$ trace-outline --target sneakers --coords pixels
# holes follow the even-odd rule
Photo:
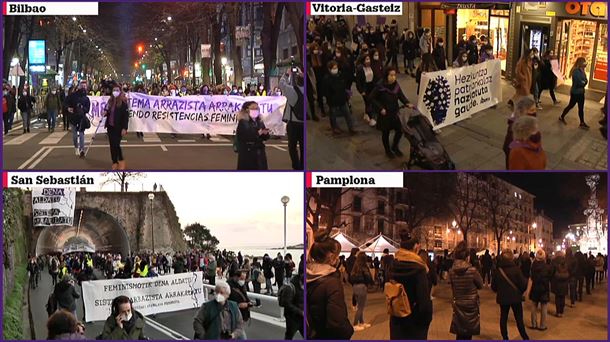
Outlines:
[[[559,119],[559,121],[563,123],[565,125],[567,125],[567,122],[566,122],[564,117],[562,116],[560,116]]]
[[[362,326],[366,329],[371,327],[371,324],[365,323],[363,323]]]
[[[376,122],[377,123],[375,119],[371,119],[369,122],[369,126],[373,127],[376,126]]]
[[[78,147],[77,149],[75,146],[75,155],[78,156],[80,155],[80,151]]]
[[[363,331],[365,328],[361,325],[355,325],[354,327],[353,325],[353,330],[356,332]]]
[[[539,101],[536,105],[536,108],[540,110],[541,110],[544,108],[542,107],[540,102]]]
[[[371,119],[368,114],[365,113],[363,117],[363,120],[366,122],[370,122]]]
[[[582,122],[583,123],[580,123],[579,127],[582,129],[588,129],[590,128],[586,123]]]
[[[79,157],[82,158],[86,157],[85,156],[85,152],[84,151],[80,151]]]

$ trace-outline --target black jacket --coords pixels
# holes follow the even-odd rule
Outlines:
[[[446,60],[447,60],[445,51],[444,47],[442,47],[437,44],[434,48],[433,53],[433,57],[438,70],[446,70],[447,66],[446,65]]]
[[[408,317],[420,325],[429,325],[432,319],[433,307],[430,296],[427,272],[426,268],[422,265],[418,263],[407,261],[402,261],[397,254],[392,264],[391,276],[393,280],[403,285],[407,294],[411,308],[412,314]]]
[[[268,279],[273,278],[274,276],[272,264],[272,260],[269,258],[265,258],[264,257],[262,266],[264,277]]]
[[[36,100],[33,96],[29,95],[25,95],[27,96],[19,96],[18,101],[18,107],[21,112],[31,112],[35,102],[36,104]]]
[[[129,122],[129,111],[127,103],[123,101],[122,105],[116,107],[114,115],[114,127],[127,130]],[[110,111],[113,110],[109,106],[105,126],[105,128],[111,128],[109,120],[111,114]]]
[[[238,160],[237,170],[268,170],[264,141],[269,139],[270,135],[268,134],[259,135],[258,130],[266,128],[263,122],[260,118],[253,120],[250,117],[247,121],[246,119],[239,120],[236,132]]]
[[[529,299],[535,302],[540,302],[545,303],[549,302],[550,298],[550,287],[551,277],[552,273],[551,266],[546,264],[546,261],[535,260],[531,267],[531,273],[532,285],[529,296]]]
[[[551,291],[557,296],[564,296],[568,294],[568,286],[570,275],[565,256],[557,256],[552,262],[552,270],[551,287]]]
[[[402,47],[403,55],[404,53],[406,59],[411,60],[416,58],[417,56],[417,51],[419,47],[419,45],[416,38],[412,38],[412,39],[405,38],[402,43]]]
[[[480,320],[479,307],[480,303],[479,298],[478,291],[483,285],[483,281],[480,274],[475,267],[464,260],[459,259],[454,262],[453,266],[449,272],[449,280],[451,284],[453,295],[453,314],[450,329],[450,333],[461,335],[480,335]]]
[[[557,81],[557,78],[552,69],[551,60],[547,59],[544,59],[540,62],[539,67],[541,71],[541,75],[539,84],[540,86],[540,90],[545,89],[555,89]]]
[[[363,64],[357,67],[356,76],[356,83],[357,89],[359,93],[365,93],[367,97],[368,97],[375,86],[379,79],[375,77],[375,74],[371,66],[371,71],[373,71],[373,78],[371,82],[366,82],[366,77]]]
[[[332,107],[338,107],[344,105],[348,102],[348,98],[346,90],[346,83],[342,74],[340,73],[337,75],[332,75],[328,74],[324,79],[323,84],[323,93],[327,100],[328,105]]]
[[[74,286],[65,281],[60,281],[62,282],[57,283],[54,289],[54,293],[58,308],[62,308],[72,312],[76,310],[76,299],[80,298],[80,295],[76,291]]]
[[[245,286],[240,286],[237,282],[232,279],[226,282],[231,288],[231,292],[228,299],[237,303],[238,305],[242,303],[250,303]],[[250,311],[249,307],[247,308],[239,308],[244,322],[248,321],[250,317]]]
[[[73,93],[66,98],[66,108],[73,108],[73,112],[71,113],[68,112],[68,119],[71,124],[75,126],[79,126],[83,117],[85,115],[90,112],[90,101],[86,94],[81,92],[82,91],[78,91]],[[79,131],[83,130],[79,127]]]
[[[369,269],[365,268],[366,269],[361,269],[359,273],[354,273],[352,269],[352,271],[349,276],[349,280],[352,285],[360,284],[369,285],[373,285],[374,283],[372,276]]]
[[[519,267],[515,264],[513,260],[507,260],[499,256],[497,268],[493,274],[491,287],[493,291],[497,293],[496,302],[501,305],[507,305],[522,303],[522,294],[526,291],[528,283],[527,279],[523,275]],[[502,269],[507,276],[518,289],[514,289],[498,269]]]
[[[378,115],[378,128],[382,130],[400,129],[401,125],[400,120],[398,117],[399,107],[399,101],[406,105],[409,103],[397,81],[393,84],[388,84],[385,82],[380,82],[374,89],[370,96],[375,112],[380,113],[381,109],[386,109],[386,115]]]
[[[308,318],[307,339],[334,340],[349,340],[353,334],[353,328],[348,319],[342,280],[339,270],[332,273],[315,279],[310,281],[310,275],[308,274],[307,289],[307,314]],[[308,263],[308,273],[311,266]]]
[[[284,291],[287,291],[285,299],[284,308],[284,316],[288,319],[303,320],[304,296],[304,291],[300,282],[299,277],[301,277],[297,274],[291,278],[290,282],[294,287],[294,292],[290,286]]]

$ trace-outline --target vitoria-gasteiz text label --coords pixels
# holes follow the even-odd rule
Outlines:
[[[325,177],[317,174],[316,179],[316,185],[339,185],[343,187],[347,186],[356,185],[375,185],[375,177],[356,177],[352,176],[346,177]]]
[[[357,12],[364,13],[396,13],[401,11],[400,5],[392,4],[387,5],[381,4],[371,5],[364,3],[358,3],[355,7],[349,4],[340,4],[318,3],[312,3],[312,15],[319,12],[328,13],[336,13],[336,14]]]
[[[46,11],[46,7],[44,6],[35,6],[37,5],[32,6],[27,4],[9,4],[8,7],[8,14],[19,13],[45,13]]]

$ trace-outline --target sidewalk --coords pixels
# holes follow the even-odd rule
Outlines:
[[[361,133],[353,137],[345,135],[333,138],[328,118],[322,118],[319,122],[307,121],[307,167],[311,170],[402,170],[404,162],[408,161],[409,142],[403,137],[401,141],[401,150],[405,153],[405,157],[390,160],[385,156],[382,144],[380,131],[367,125],[362,118],[364,113],[364,104],[354,85],[353,89],[352,110],[356,130]],[[569,95],[556,93],[560,104],[553,106],[549,94],[545,92],[542,99],[543,110],[538,110],[539,125],[542,133],[542,143],[547,155],[547,169],[572,170],[607,169],[607,141],[600,135],[598,122],[602,117],[600,110],[602,104],[589,98],[585,102],[585,120],[591,128],[587,130],[578,129],[577,107],[566,116],[567,126],[558,121],[558,117],[569,101]],[[505,159],[502,147],[507,127],[507,119],[511,113],[506,101],[513,95],[514,90],[508,81],[502,80],[502,100],[495,109],[491,108],[474,114],[471,118],[441,129],[437,137],[446,149],[458,170],[505,170]],[[415,79],[402,73],[398,77],[399,82],[408,99],[413,102],[417,102]],[[343,118],[338,118],[339,127],[346,130],[346,124]]]
[[[526,328],[530,339],[535,340],[607,340],[607,280],[603,281],[590,295],[583,295],[583,302],[577,302],[576,307],[572,308],[566,306],[564,315],[561,319],[554,316],[555,311],[554,296],[551,294],[551,301],[548,306],[547,331],[542,331]],[[389,319],[386,311],[385,298],[382,292],[378,291],[373,293],[369,292],[364,313],[365,322],[372,324],[372,327],[356,333],[352,336],[352,340],[389,340]],[[433,306],[434,313],[428,336],[428,340],[455,340],[455,335],[449,333],[452,316],[451,298],[452,294],[449,285],[444,281],[433,289]],[[496,295],[488,286],[479,291],[480,297],[481,335],[472,337],[475,339],[496,340],[501,338],[499,327],[500,310],[495,301]],[[511,311],[509,315],[508,328],[510,339],[521,339]],[[351,308],[351,286],[347,285],[344,287],[349,319],[353,324],[354,312]],[[530,324],[529,300],[524,303],[524,321],[527,328]]]

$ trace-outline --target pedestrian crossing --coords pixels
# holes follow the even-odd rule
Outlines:
[[[37,136],[40,133],[30,133],[26,134],[23,134],[13,139],[4,142],[4,145],[21,145],[28,141],[29,140]],[[6,140],[6,135],[5,138]]]
[[[64,136],[68,134],[68,131],[60,131],[58,132],[54,132],[50,134],[45,138],[38,143],[41,145],[55,145],[59,143]]]

